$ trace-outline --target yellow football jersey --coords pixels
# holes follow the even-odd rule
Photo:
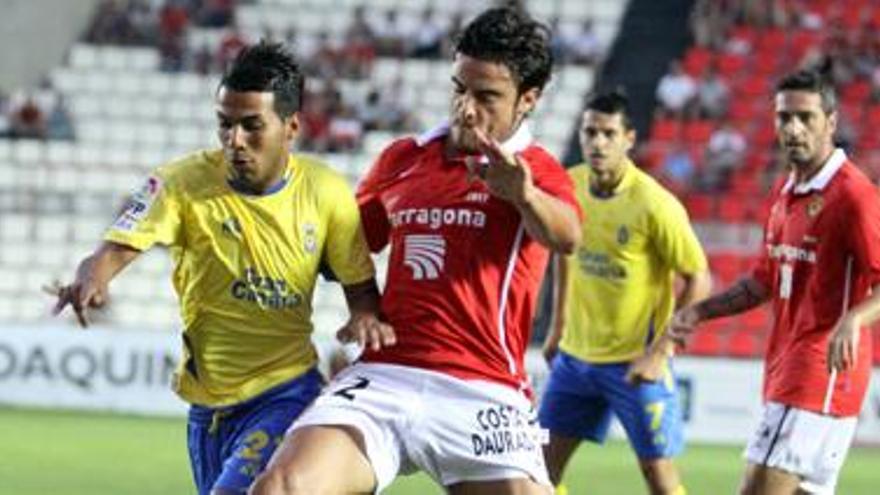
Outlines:
[[[566,316],[560,349],[587,362],[604,363],[628,361],[642,354],[647,346],[667,325],[675,306],[674,279],[676,273],[692,274],[705,270],[707,266],[706,257],[691,226],[685,209],[675,197],[648,175],[629,162],[620,184],[609,198],[597,198],[589,192],[591,170],[587,164],[574,167],[569,172],[575,183],[577,197],[584,213],[582,244],[575,253],[567,257],[568,276]]]
[[[321,264],[329,267],[342,284],[357,284],[375,276],[361,224],[358,207],[346,179],[314,159],[293,154],[289,158],[286,183],[278,190],[258,197],[235,192],[227,183],[227,167],[220,149],[192,154],[158,168],[134,196],[105,236],[106,240],[145,250],[156,244],[169,246],[174,262],[173,284],[179,296],[183,323],[184,356],[174,382],[176,391],[189,402],[214,407],[238,403],[305,372],[316,364],[317,356],[310,339],[313,290]]]

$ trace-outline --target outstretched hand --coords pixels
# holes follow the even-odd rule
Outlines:
[[[844,317],[838,324],[830,337],[827,350],[827,366],[829,372],[838,371],[846,371],[856,367],[858,355],[861,323],[856,319],[848,317]]]
[[[392,327],[386,323],[379,320],[377,316],[371,313],[361,313],[352,315],[348,321],[343,327],[339,329],[336,335],[338,340],[343,343],[356,343],[363,347],[377,351],[384,347],[393,346],[396,342],[396,336]]]
[[[73,308],[78,322],[83,328],[88,327],[87,310],[91,308],[100,308],[108,301],[107,287],[96,284],[89,278],[78,278],[74,283],[65,285],[57,281],[42,288],[45,292],[56,297],[56,303],[52,311],[53,315],[59,315],[68,304]]]

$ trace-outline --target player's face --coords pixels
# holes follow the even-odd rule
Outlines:
[[[635,140],[635,130],[625,128],[623,115],[619,113],[612,114],[588,110],[583,113],[579,134],[581,147],[584,158],[589,164],[600,183],[615,180],[626,161],[628,153],[633,147]]]
[[[522,94],[518,94],[517,85],[510,70],[503,64],[494,62],[484,61],[461,54],[457,54],[454,62],[452,79],[454,91],[452,100],[451,133],[452,144],[457,149],[464,152],[475,152],[479,151],[473,129],[480,129],[488,136],[502,142],[512,135],[523,118],[535,105],[540,94],[537,88],[530,89]]]
[[[230,169],[231,180],[257,193],[263,192],[279,181],[286,168],[290,143],[296,135],[298,128],[298,120],[296,112],[286,119],[282,120],[273,108],[274,96],[271,92],[260,92],[254,91],[238,92],[221,87],[216,96],[216,110],[218,121],[218,135],[223,147],[225,157]]]
[[[777,92],[775,102],[775,126],[780,147],[793,165],[800,167],[816,165],[824,161],[833,149],[833,137],[836,127],[836,113],[827,113],[823,110],[821,95],[815,92],[800,90],[786,90]]]

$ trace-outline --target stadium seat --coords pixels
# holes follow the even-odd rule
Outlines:
[[[726,347],[726,354],[735,357],[745,358],[754,356],[758,354],[757,349],[757,343],[754,334],[749,331],[740,329],[733,332],[729,337]]]
[[[681,124],[678,120],[672,119],[661,119],[663,118],[654,120],[650,134],[650,139],[657,141],[674,141],[678,139],[681,133]]]
[[[708,142],[715,128],[715,122],[708,120],[697,120],[686,123],[682,132],[682,136],[685,142],[690,145],[696,145],[705,146]]]
[[[709,67],[713,60],[713,52],[707,48],[701,47],[691,47],[685,55],[682,65],[683,69],[690,75],[693,77],[700,77]]]
[[[684,203],[685,206],[691,219],[695,221],[704,221],[714,218],[715,214],[715,202],[713,196],[705,194],[690,194],[685,198]]]

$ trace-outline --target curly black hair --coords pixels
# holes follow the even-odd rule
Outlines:
[[[811,70],[799,70],[783,77],[776,85],[776,92],[789,91],[805,91],[820,94],[823,111],[827,114],[834,112],[837,108],[837,98],[833,84],[827,78],[817,71]]]
[[[507,7],[488,9],[467,25],[455,42],[455,52],[463,54],[480,60],[501,63],[511,71],[520,94],[532,88],[542,90],[551,77],[553,57],[549,44],[551,31],[544,25],[532,19],[522,11]]]
[[[294,56],[281,44],[262,40],[258,43],[243,48],[224,73],[219,86],[233,91],[242,92],[254,91],[259,92],[272,92],[274,96],[274,110],[283,120],[301,109],[304,90],[304,76]]]
[[[618,88],[610,91],[596,94],[591,97],[587,104],[586,109],[609,115],[620,114],[624,127],[628,130],[633,130],[633,125],[629,113],[629,99],[622,89]]]

